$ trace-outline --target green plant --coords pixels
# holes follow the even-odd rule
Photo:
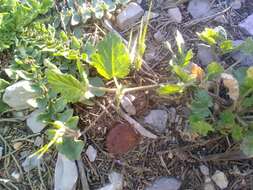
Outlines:
[[[13,44],[16,37],[20,32],[22,32],[23,28],[29,24],[37,17],[41,14],[45,14],[52,6],[53,4],[53,0],[44,0],[40,2],[35,0],[26,0],[25,2],[21,3],[20,1],[16,0],[6,1],[8,0],[0,0],[1,7],[0,8],[0,51],[2,51],[7,48],[8,48]]]

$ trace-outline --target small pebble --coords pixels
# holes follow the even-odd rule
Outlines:
[[[154,181],[152,185],[151,186],[146,188],[145,190],[179,190],[180,186],[181,186],[182,182],[173,177],[162,177]]]
[[[3,155],[3,147],[0,146],[0,160]]]
[[[177,7],[169,9],[168,10],[168,14],[171,19],[175,22],[177,23],[181,23],[182,21],[182,15],[180,9]]]
[[[23,144],[22,142],[17,142],[13,144],[13,147],[15,150],[19,150],[20,148]]]
[[[200,165],[199,167],[201,172],[204,176],[208,176],[210,173],[209,172],[209,168],[208,167],[204,165]]]
[[[86,154],[88,158],[90,161],[90,162],[94,162],[96,158],[97,155],[97,151],[93,146],[89,145],[86,151]]]
[[[212,179],[220,189],[224,189],[227,188],[228,184],[228,180],[225,174],[222,172],[218,170],[217,170],[213,176],[212,175]]]
[[[14,171],[14,173],[13,171],[11,175],[15,180],[20,181],[21,176],[20,173],[19,173],[16,171]]]
[[[37,147],[41,147],[39,146],[43,145],[43,139],[42,138],[38,136],[38,138],[37,136],[34,142],[34,145]]]

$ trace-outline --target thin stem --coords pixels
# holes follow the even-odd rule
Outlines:
[[[120,85],[116,77],[113,77],[114,82],[118,90],[120,87]]]
[[[162,84],[157,84],[153,85],[150,85],[137,87],[127,88],[122,91],[125,93],[127,93],[135,91],[143,91],[156,88],[160,87]]]
[[[116,90],[118,89],[114,88],[109,88],[103,87],[99,87],[91,86],[90,84],[89,89],[92,90],[97,90],[106,92],[111,93],[116,93]]]

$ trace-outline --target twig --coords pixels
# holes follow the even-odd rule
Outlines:
[[[201,22],[206,22],[214,18],[223,14],[229,10],[230,10],[231,7],[229,7],[227,8],[222,11],[212,15],[201,18],[196,19],[185,23],[183,26],[186,27],[190,27],[197,24]]]
[[[136,121],[124,112],[121,108],[117,109],[117,107],[115,105],[111,104],[112,107],[118,112],[121,117],[122,117],[132,125],[130,126],[132,126],[142,135],[149,138],[156,139],[157,137],[157,136],[150,132],[142,126]]]
[[[77,165],[80,176],[80,178],[82,186],[82,190],[90,190],[87,179],[85,172],[84,166],[82,161],[81,160],[77,160]]]

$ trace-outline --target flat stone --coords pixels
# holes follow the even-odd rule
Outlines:
[[[211,8],[211,2],[208,0],[191,0],[189,3],[187,10],[191,15],[194,19],[203,17],[208,15]]]
[[[40,158],[36,155],[31,155],[29,156],[28,156],[22,164],[22,166],[24,170],[25,171],[27,172],[31,170],[40,166],[41,162],[41,158]]]
[[[251,15],[246,18],[246,19],[239,23],[239,26],[246,31],[251,35],[253,36],[253,14],[251,14]]]
[[[54,190],[75,190],[76,188],[76,184],[78,177],[78,172],[77,167],[75,161],[70,160],[68,159],[63,155],[59,153],[58,152],[58,156],[55,169],[54,182],[55,180],[54,186]]]
[[[28,101],[36,97],[37,96],[37,92],[33,89],[32,84],[32,82],[24,80],[20,81],[19,81],[10,86],[6,88],[4,93],[3,96],[3,101],[11,107],[15,109],[16,110],[26,109],[32,107],[29,103],[28,105]]]
[[[205,183],[204,186],[204,190],[215,190],[216,189],[213,183],[211,182],[207,183]]]
[[[232,8],[236,10],[240,9],[242,5],[242,1],[240,0],[232,0],[231,4],[230,4]]]
[[[239,61],[240,59],[241,63],[240,65],[243,66],[253,66],[253,56],[248,54],[245,54],[245,53],[241,51],[236,51],[238,52],[234,52],[231,54],[233,59],[236,59],[234,60]],[[233,40],[233,45],[236,47],[240,45],[245,41],[241,40],[235,40],[234,42]]]
[[[40,110],[36,110],[32,112],[29,116],[26,121],[27,126],[31,129],[33,133],[37,133],[41,132],[46,125],[47,124],[45,124],[42,122],[38,120],[38,116],[42,113],[41,112]]]
[[[180,183],[182,182],[173,177],[163,177],[161,178],[160,178],[154,181],[154,183],[149,187],[145,188],[145,190],[179,190],[180,187],[182,183]]]
[[[206,66],[213,61],[217,60],[216,59],[216,58],[213,54],[212,50],[210,46],[205,44],[198,44],[198,57],[200,61],[200,63],[204,66]]]
[[[224,189],[228,187],[228,180],[225,174],[222,172],[218,170],[217,170],[213,176],[212,175],[212,179],[220,189]]]
[[[162,133],[166,130],[167,125],[168,115],[167,111],[163,110],[151,110],[149,114],[144,118],[144,122],[148,124],[156,131]]]
[[[122,12],[118,14],[116,18],[116,22],[119,28],[123,30],[134,24],[143,16],[144,12],[144,11],[141,6],[134,2],[132,2],[127,5],[127,6]]]
[[[93,162],[95,161],[97,155],[97,151],[93,146],[89,145],[85,153],[86,153],[87,156],[90,161]]]
[[[20,173],[16,171],[15,171],[11,173],[11,175],[16,181],[20,181],[21,177]]]
[[[171,19],[175,22],[177,23],[181,23],[183,18],[180,10],[178,7],[173,8],[169,9],[168,10],[168,14]]]

